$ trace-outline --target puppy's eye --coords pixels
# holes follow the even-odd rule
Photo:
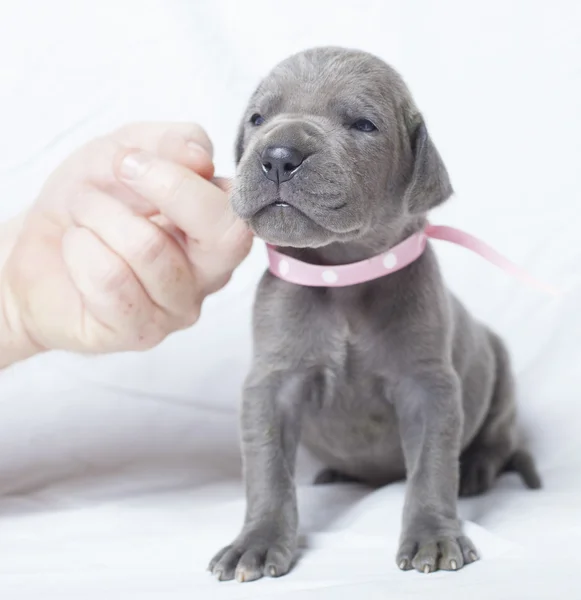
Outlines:
[[[251,116],[250,121],[253,125],[258,126],[262,125],[265,121],[264,117],[257,113],[256,113]]]
[[[377,128],[370,120],[366,119],[359,119],[352,124],[352,128],[353,128],[359,131],[368,133],[377,130]]]

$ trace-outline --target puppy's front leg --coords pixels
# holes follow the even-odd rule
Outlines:
[[[460,449],[463,423],[460,382],[454,371],[440,365],[433,365],[405,379],[398,392],[395,401],[407,472],[407,486],[403,517],[403,527],[397,559],[398,566],[404,570],[414,568],[426,574],[438,569],[455,570],[477,559],[477,553],[472,543],[463,533],[457,513],[457,505]]]
[[[232,544],[221,550],[210,563],[210,570],[222,581],[234,578],[241,582],[255,580],[265,575],[273,577],[287,574],[296,552],[298,519],[294,474],[295,461],[300,429],[301,401],[306,381],[301,376],[276,373],[264,376],[254,371],[248,379],[244,392],[242,414],[242,436],[244,475],[246,487],[247,507],[245,521],[242,531]]]

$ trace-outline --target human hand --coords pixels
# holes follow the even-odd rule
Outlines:
[[[203,298],[225,286],[233,271],[250,250],[252,238],[245,225],[235,218],[228,205],[226,180],[213,180],[212,145],[200,126],[180,124],[133,124],[91,142],[71,155],[48,179],[37,200],[24,219],[15,242],[0,272],[0,299],[10,331],[19,333],[29,346],[27,355],[46,348],[95,353],[146,349],[158,343],[171,333],[194,324],[199,317]]]

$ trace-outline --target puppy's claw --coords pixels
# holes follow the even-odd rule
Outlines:
[[[423,569],[424,574],[426,574],[430,573],[430,566],[427,564],[426,564]]]
[[[457,571],[457,564],[456,560],[451,560],[450,563],[450,569],[455,571],[456,569]]]
[[[236,580],[240,583],[244,583],[245,581],[245,576],[243,571],[238,571],[236,574]]]
[[[277,571],[275,567],[273,566],[272,565],[269,569],[269,575],[272,577],[277,577]]]
[[[477,561],[479,557],[478,556],[474,551],[470,551],[469,556],[472,562],[473,562]]]
[[[399,568],[402,570],[406,570],[408,563],[407,559],[402,559],[399,564]]]

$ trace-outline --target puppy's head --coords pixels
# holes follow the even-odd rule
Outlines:
[[[381,229],[398,227],[447,199],[452,190],[445,168],[406,86],[397,73],[381,60],[367,53],[336,48],[317,48],[292,56],[281,63],[264,79],[251,98],[240,127],[236,149],[238,168],[232,195],[232,204],[236,213],[248,223],[258,237],[279,246],[314,247],[360,239]]]

